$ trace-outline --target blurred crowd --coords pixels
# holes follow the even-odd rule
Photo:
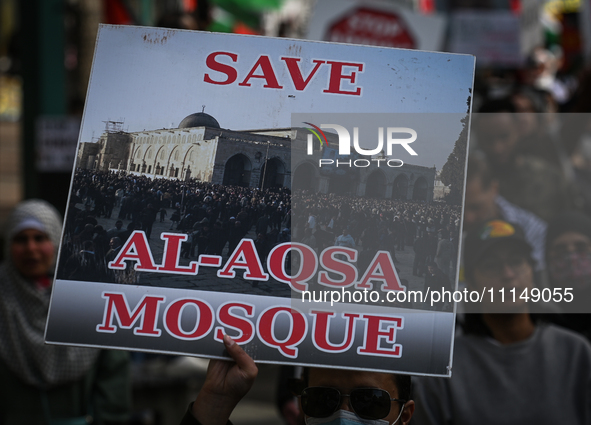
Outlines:
[[[589,184],[589,154],[591,75],[588,71],[575,75],[559,73],[561,53],[538,48],[532,55],[526,68],[511,74],[511,78],[500,81],[491,74],[476,84],[478,101],[474,109],[466,181],[460,285],[472,290],[512,290],[523,296],[510,303],[488,302],[474,306],[458,317],[458,335],[455,341],[453,374],[450,380],[422,378],[415,383],[416,414],[413,420],[418,424],[521,423],[585,423],[591,420],[591,353],[589,342],[591,335],[591,317],[589,309],[591,294],[591,212]],[[562,296],[548,297],[545,302],[534,302],[526,297],[538,291],[554,294],[574,293],[569,302],[563,302]],[[557,389],[567,406],[558,404],[542,394]],[[568,417],[552,417],[559,410]]]
[[[554,300],[572,290],[572,302],[546,302],[535,305],[522,299],[506,307],[492,303],[458,315],[452,378],[413,377],[413,393],[406,396],[417,401],[412,424],[591,424],[591,416],[591,102],[591,70],[576,66],[564,67],[565,55],[557,46],[535,49],[521,69],[477,69],[473,98],[470,144],[467,154],[464,207],[441,201],[432,203],[368,198],[276,188],[261,189],[188,181],[157,179],[120,173],[78,170],[74,174],[60,255],[59,278],[137,284],[140,278],[131,270],[120,274],[106,267],[134,230],[143,230],[150,241],[159,241],[153,226],[189,235],[180,252],[183,259],[197,258],[200,254],[229,255],[244,236],[253,239],[262,261],[276,244],[293,240],[307,244],[319,253],[331,244],[359,249],[359,269],[365,270],[376,250],[387,250],[396,264],[401,253],[412,247],[412,275],[429,285],[452,288],[457,278],[461,287],[477,290],[488,289],[548,290]],[[56,209],[41,201],[26,201],[17,206],[7,222],[3,261],[0,271],[0,424],[127,424],[131,417],[130,359],[126,352],[44,345],[44,332],[62,224]],[[185,2],[198,4],[193,13],[172,13],[162,17],[160,26],[188,29],[208,28],[212,18],[206,2]],[[280,396],[279,407],[287,424],[303,423],[303,417],[288,391],[269,392],[268,397]],[[350,393],[342,377],[321,383],[324,387],[341,385],[342,395]],[[279,34],[291,33],[285,22]],[[353,402],[336,406],[350,409]],[[402,419],[408,424],[412,411]]]
[[[501,406],[506,418],[501,423],[552,423],[565,413],[556,403],[568,404],[567,424],[588,424],[591,417],[591,318],[589,310],[591,295],[591,155],[589,150],[591,122],[585,114],[562,114],[558,111],[587,112],[590,86],[587,73],[577,84],[555,81],[564,91],[532,79],[529,84],[515,81],[507,93],[480,92],[475,101],[465,187],[465,209],[451,203],[364,198],[348,195],[279,188],[261,189],[190,181],[159,179],[121,173],[78,169],[74,175],[57,277],[68,279],[138,284],[136,272],[114,272],[105,265],[114,258],[133,231],[143,230],[148,240],[157,241],[152,228],[188,234],[180,255],[187,260],[203,254],[229,255],[243,237],[252,238],[263,263],[269,251],[278,243],[296,241],[309,245],[318,253],[328,246],[344,246],[359,250],[358,268],[365,270],[377,250],[388,251],[395,264],[399,264],[398,256],[412,246],[412,274],[427,286],[452,288],[456,278],[468,289],[507,288],[546,290],[564,297],[570,289],[573,297],[569,304],[548,302],[540,310],[525,302],[504,306],[484,304],[459,316],[452,379],[414,378],[415,424],[497,423],[496,406]],[[0,332],[3,339],[2,358],[19,358],[23,361],[2,363],[3,382],[12,382],[12,397],[4,396],[0,411],[13,411],[6,402],[22,415],[21,400],[34,396],[46,407],[30,413],[32,419],[94,416],[98,423],[126,422],[130,416],[128,358],[107,351],[81,350],[63,354],[68,361],[47,369],[46,356],[63,356],[52,349],[40,348],[49,293],[61,224],[49,205],[24,203],[15,210],[6,238],[8,244],[2,271],[5,282],[14,282],[1,304],[0,313],[18,318]],[[279,408],[292,421],[298,414],[289,396],[280,399]],[[116,399],[100,399],[104,386],[115,385]],[[66,409],[61,404],[76,394],[87,394]],[[26,317],[37,317],[36,323],[17,325]],[[458,271],[456,258],[462,247],[461,267]],[[562,395],[557,403],[555,390]],[[461,229],[465,242],[460,244]],[[27,332],[16,331],[22,325]]]

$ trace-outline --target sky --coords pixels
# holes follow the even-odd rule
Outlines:
[[[466,112],[473,80],[474,60],[473,56],[297,40],[139,27],[102,26],[99,34],[80,136],[80,142],[89,142],[101,135],[107,120],[124,121],[124,130],[130,132],[178,127],[181,120],[188,115],[202,110],[216,118],[223,129],[242,130],[290,127],[293,113],[339,113],[362,114],[364,123],[370,127],[379,121],[395,126],[415,128],[419,137],[413,146],[419,155],[408,160],[411,164],[442,167],[461,130],[460,119]],[[360,95],[326,93],[332,68],[331,61],[358,65],[344,65],[341,73],[347,75],[355,71],[355,83],[344,77],[340,85],[341,91],[354,91],[360,87]],[[266,79],[254,77],[244,81],[262,54],[267,57],[280,88],[265,88]],[[304,89],[297,91],[283,57],[300,58],[297,63],[304,79],[309,76],[317,61],[323,61]],[[221,82],[228,78],[226,74],[208,67],[207,57],[215,52],[224,52],[217,57],[218,66],[237,74],[232,84],[210,84],[206,80]],[[377,134],[368,138],[370,145],[377,142]],[[257,67],[253,75],[262,75],[261,67]],[[373,119],[367,114],[385,114]],[[245,81],[249,86],[238,84]]]

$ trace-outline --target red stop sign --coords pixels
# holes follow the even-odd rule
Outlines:
[[[411,32],[407,27],[402,17],[398,13],[371,9],[365,7],[361,7],[349,11],[343,16],[334,21],[328,28],[324,38],[326,41],[404,48],[416,48],[416,42]]]

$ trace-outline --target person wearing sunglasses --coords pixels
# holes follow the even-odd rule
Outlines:
[[[410,400],[410,376],[360,371],[346,371],[335,369],[309,368],[304,371],[303,389],[299,395],[301,409],[306,425],[364,424],[369,425],[408,425],[414,411],[414,401]],[[223,341],[226,349],[234,361],[211,360],[209,365],[205,382],[195,401],[191,404],[180,425],[226,425],[233,410],[250,389],[257,375],[258,370],[252,358],[226,334]]]

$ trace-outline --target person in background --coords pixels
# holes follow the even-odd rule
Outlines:
[[[160,221],[161,223],[164,222],[167,215],[167,212],[165,208],[163,207],[158,211],[159,213]]]
[[[5,235],[5,261],[0,267],[0,393],[0,425],[32,424],[47,424],[68,420],[68,424],[86,423],[103,424],[117,424],[126,422],[130,409],[130,389],[128,353],[121,351],[109,351],[44,344],[44,334],[52,285],[52,278],[62,226],[61,219],[53,207],[42,200],[29,200],[18,205],[8,218]]]
[[[350,235],[349,229],[345,226],[342,230],[342,234],[336,238],[335,242],[335,246],[341,246],[351,248],[355,248],[355,242],[354,238]]]
[[[108,252],[106,253],[105,260],[106,264],[107,264],[112,261],[114,261],[116,257],[119,253],[122,247],[122,242],[120,238],[118,237],[112,237],[109,243],[110,248]]]
[[[142,210],[140,216],[141,218],[142,230],[145,231],[146,237],[148,240],[150,239],[153,225],[156,220],[157,216],[157,210],[152,204],[148,204],[147,207]]]
[[[468,289],[478,291],[493,289],[497,296],[492,304],[489,300],[478,305],[479,313],[465,314],[464,334],[456,338],[454,349],[454,365],[452,378],[419,378],[415,387],[415,399],[417,403],[416,423],[421,425],[440,424],[468,425],[558,424],[581,425],[591,423],[591,345],[581,336],[560,327],[539,322],[529,313],[529,306],[521,294],[534,288],[531,249],[518,226],[501,220],[491,220],[477,227],[466,238],[464,260]],[[517,295],[514,302],[508,295],[502,303],[498,291],[504,288],[507,296],[513,288]]]
[[[427,272],[425,278],[425,288],[431,288],[432,290],[443,291],[450,291],[453,289],[449,277],[439,268],[435,262],[431,262],[427,264]]]
[[[117,220],[115,224],[115,227],[112,228],[107,231],[107,236],[109,240],[114,237],[120,236],[125,230],[121,227],[123,227],[123,221],[121,220]]]
[[[471,228],[483,222],[497,218],[517,224],[524,230],[525,238],[533,249],[532,256],[536,262],[535,269],[539,271],[545,268],[543,248],[546,235],[547,223],[531,212],[512,204],[499,194],[499,181],[494,177],[486,160],[481,155],[470,154],[468,159],[464,219],[464,230],[469,232]]]
[[[557,316],[557,323],[583,335],[591,341],[591,223],[591,218],[580,212],[567,212],[559,215],[549,223],[546,241],[546,261],[551,288],[572,288],[573,299],[570,303],[563,302],[559,303],[561,315]]]
[[[428,229],[426,239],[426,255],[427,253],[426,261],[427,263],[434,262],[437,251],[438,243],[438,239],[434,229],[432,227],[429,231],[429,227]]]
[[[452,263],[453,259],[455,253],[453,244],[450,239],[449,231],[446,229],[442,229],[439,233],[439,239],[436,253],[434,261],[439,269],[449,278],[451,278]]]
[[[426,272],[426,267],[428,247],[427,246],[428,242],[426,236],[419,236],[414,243],[413,249],[415,254],[413,261],[413,275],[415,276],[422,277]]]
[[[498,189],[501,196],[511,203],[532,212],[547,222],[560,212],[573,208],[578,201],[577,191],[571,182],[567,181],[562,170],[539,157],[520,154],[520,127],[515,108],[510,99],[498,99],[485,103],[480,109],[480,114],[474,125],[478,146],[486,155],[494,178],[498,181]]]
[[[106,265],[104,260],[105,256],[101,256],[97,255],[93,241],[86,241],[82,244],[82,248],[79,252],[72,254],[66,262],[63,273],[60,272],[61,277],[68,280],[87,281],[93,281],[106,282],[109,270]]]
[[[334,369],[309,368],[304,371],[303,388],[299,396],[301,409],[306,425],[329,424],[369,424],[408,425],[414,412],[414,401],[410,400],[410,376],[360,371],[346,371]],[[181,425],[227,425],[232,412],[239,402],[250,390],[258,373],[256,365],[251,357],[226,334],[223,343],[228,353],[234,361],[210,360],[205,382],[201,390],[181,421]]]

